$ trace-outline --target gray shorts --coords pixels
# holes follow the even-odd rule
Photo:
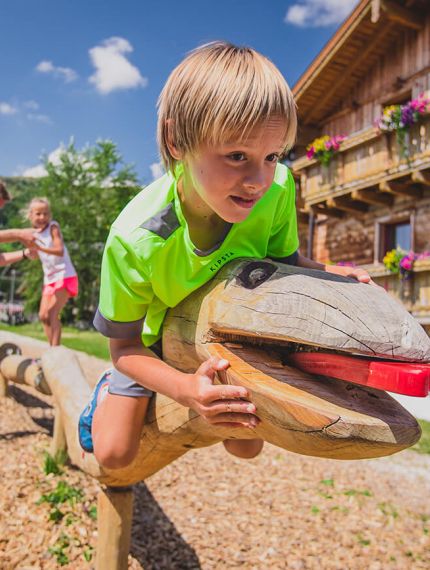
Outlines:
[[[113,368],[109,377],[109,386],[108,391],[110,394],[117,395],[135,397],[146,397],[150,398],[154,393],[154,392],[137,383],[132,379],[117,370]],[[157,343],[149,348],[160,357],[162,357],[161,348],[161,343]]]

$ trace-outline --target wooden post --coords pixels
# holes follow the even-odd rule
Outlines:
[[[131,541],[131,528],[133,509],[133,492],[131,487],[108,487],[105,489],[101,489],[98,496],[98,539],[96,561],[96,570],[127,570],[128,566],[128,557]]]
[[[0,398],[3,398],[8,396],[8,382],[6,378],[0,373]]]
[[[57,405],[55,409],[53,436],[51,443],[50,449],[50,453],[54,458],[58,452],[67,450],[67,444],[65,431],[64,424],[60,409]]]

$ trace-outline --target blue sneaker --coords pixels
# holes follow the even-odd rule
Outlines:
[[[79,442],[83,450],[90,453],[94,452],[92,437],[92,426],[93,416],[103,390],[107,391],[112,370],[106,370],[103,374],[93,390],[90,400],[87,406],[81,414],[79,418],[78,427]]]

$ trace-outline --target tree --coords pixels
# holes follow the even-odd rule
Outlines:
[[[53,218],[60,223],[62,234],[78,274],[80,290],[79,296],[66,306],[64,316],[66,321],[77,320],[90,322],[98,302],[100,271],[102,253],[110,226],[125,205],[140,189],[133,167],[125,164],[114,143],[110,141],[98,141],[95,146],[77,150],[73,142],[61,153],[58,164],[45,160],[46,176],[39,180],[39,195],[47,197],[51,204]],[[35,282],[40,279],[35,262],[26,264],[24,291],[28,307],[34,310],[39,302],[41,286],[37,286]]]

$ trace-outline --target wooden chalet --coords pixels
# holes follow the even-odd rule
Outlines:
[[[299,115],[299,130],[297,144],[293,152],[292,168],[298,184],[299,225],[303,252],[321,262],[350,262],[366,266],[376,281],[400,299],[425,328],[430,332],[430,257],[415,262],[411,279],[404,280],[386,270],[382,260],[386,252],[398,246],[407,251],[412,250],[418,253],[430,250],[430,112],[422,115],[421,120],[410,128],[406,136],[406,151],[399,146],[395,132],[381,132],[374,126],[385,106],[405,103],[423,94],[430,98],[430,0],[362,0],[300,78],[293,88]],[[306,156],[306,146],[321,135],[342,135],[347,137],[327,167]]]

